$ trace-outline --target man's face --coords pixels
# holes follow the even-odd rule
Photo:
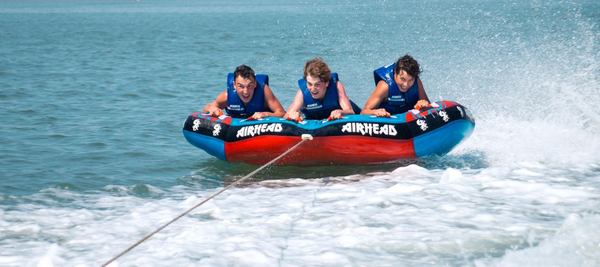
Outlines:
[[[254,79],[250,79],[244,78],[240,76],[235,77],[234,87],[236,91],[236,92],[242,101],[242,102],[247,103],[252,99],[256,86],[256,82]]]

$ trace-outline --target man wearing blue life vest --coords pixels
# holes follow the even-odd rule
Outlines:
[[[421,70],[419,64],[414,58],[407,54],[397,60],[394,64],[382,67],[374,71],[374,76],[376,87],[371,95],[368,99],[361,113],[362,114],[374,115],[378,117],[388,117],[392,115],[406,112],[414,108],[418,110],[429,106],[429,101],[419,76]]]
[[[284,117],[289,120],[301,121],[302,119],[300,112],[304,115],[305,119],[312,119],[317,120],[328,119],[332,120],[341,118],[345,114],[352,114],[359,113],[361,109],[348,98],[343,85],[338,79],[337,73],[332,73],[327,65],[322,59],[317,57],[306,62],[304,69],[304,78],[298,81],[299,89],[293,101]]]
[[[204,107],[203,112],[216,117],[223,115],[222,109],[226,110],[228,115],[235,118],[247,118],[258,119],[271,116],[276,117],[282,117],[285,113],[281,104],[275,96],[269,86],[268,76],[263,74],[255,74],[251,68],[245,65],[241,65],[236,68],[234,73],[229,73],[227,80],[227,89],[220,93],[215,100]]]

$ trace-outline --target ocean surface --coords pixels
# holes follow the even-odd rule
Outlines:
[[[225,88],[226,74],[240,64],[248,64],[260,73],[268,73],[273,90],[286,109],[291,102],[305,61],[320,55],[338,73],[351,98],[361,106],[374,88],[372,70],[409,53],[422,63],[424,85],[431,100],[451,99],[471,109],[478,123],[472,136],[445,156],[373,166],[270,167],[242,185],[233,188],[187,215],[116,261],[118,266],[600,266],[600,24],[600,1],[362,1],[358,0],[168,1],[0,1],[0,266],[99,266],[147,234],[211,194],[259,167],[223,162],[188,144],[181,134],[186,115],[198,110]]]

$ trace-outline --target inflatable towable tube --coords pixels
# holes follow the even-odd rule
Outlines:
[[[368,164],[382,163],[433,155],[444,155],[472,133],[475,125],[473,117],[465,107],[453,101],[439,101],[432,104],[432,108],[422,111],[413,110],[387,118],[382,118],[366,115],[346,115],[341,119],[329,121],[325,120],[309,120],[298,123],[280,118],[271,117],[258,120],[237,119],[226,116],[216,118],[196,112],[190,115],[184,124],[183,135],[193,145],[220,159],[232,162],[243,162],[253,164],[263,164],[276,157],[300,141],[302,133],[313,135],[313,140],[306,142],[275,164],[282,165]]]

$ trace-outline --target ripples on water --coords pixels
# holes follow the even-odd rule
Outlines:
[[[340,75],[352,99],[363,103],[372,90],[371,69],[389,63],[406,51],[417,57],[424,67],[423,79],[430,98],[454,98],[471,109],[478,123],[473,136],[448,155],[374,166],[270,167],[186,216],[119,260],[119,265],[273,266],[600,266],[599,232],[600,176],[600,121],[592,104],[598,102],[598,3],[590,0],[576,3],[414,3],[408,6],[393,2],[357,3],[352,1],[312,3],[226,3],[151,2],[111,3],[72,2],[9,2],[0,3],[0,89],[0,179],[0,266],[53,266],[99,265],[148,233],[211,194],[254,170],[256,166],[226,163],[213,158],[186,143],[180,132],[185,116],[211,100],[224,83],[224,74],[243,62],[271,75],[271,84],[285,107],[291,101],[304,60],[321,55]],[[400,26],[396,35],[389,30]]]

